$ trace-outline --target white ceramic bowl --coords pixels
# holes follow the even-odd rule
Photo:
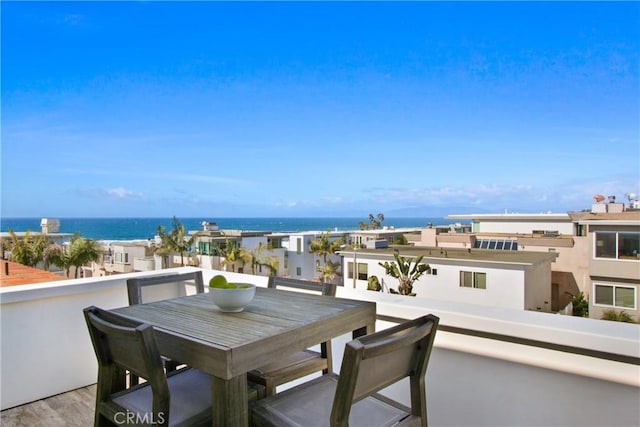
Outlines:
[[[235,283],[236,285],[245,286],[245,287],[232,289],[214,288],[209,287],[209,293],[215,305],[223,312],[241,312],[250,303],[254,296],[256,288],[255,285],[246,283]]]

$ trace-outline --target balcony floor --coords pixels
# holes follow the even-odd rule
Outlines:
[[[96,384],[74,390],[27,404],[4,410],[0,414],[0,424],[4,427],[32,426],[51,427],[86,427],[94,424],[94,416]]]

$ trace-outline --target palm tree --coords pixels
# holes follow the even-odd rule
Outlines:
[[[235,266],[236,261],[241,263],[240,269],[241,268],[243,269],[245,264],[252,262],[253,256],[250,251],[244,248],[238,247],[235,242],[231,242],[227,239],[223,255],[225,259],[221,262],[226,266],[230,265]]]
[[[420,264],[423,257],[422,255],[416,258],[415,260],[411,257],[402,257],[396,249],[394,254],[395,262],[379,262],[379,265],[385,269],[386,274],[399,280],[398,293],[402,295],[413,295],[413,283],[420,277],[431,270],[429,264]],[[396,292],[390,288],[390,292],[394,293]],[[412,262],[416,263],[412,266],[411,267]]]
[[[276,276],[278,272],[279,265],[279,261],[277,257],[273,256],[269,256],[265,258],[264,258],[263,262],[259,265],[261,265],[265,267],[269,270],[269,276]]]
[[[45,262],[48,266],[49,263],[64,269],[66,277],[69,277],[70,270],[71,266],[76,268],[74,278],[78,278],[78,271],[80,267],[91,262],[98,260],[102,251],[98,242],[94,240],[83,238],[77,232],[71,239],[68,245],[64,248],[58,245],[50,245],[45,252]]]
[[[174,215],[172,222],[173,229],[167,234],[163,234],[165,241],[166,247],[171,250],[180,253],[181,259],[181,266],[184,266],[184,256],[185,252],[189,252],[190,248],[198,237],[199,233],[195,233],[189,237],[186,236],[184,226]]]
[[[323,258],[323,264],[328,265],[327,255],[332,255],[341,249],[344,243],[345,237],[344,235],[339,238],[334,240],[330,240],[330,231],[322,233],[320,237],[311,241],[309,245],[309,252]],[[325,267],[318,266],[316,271],[322,272]],[[330,270],[333,267],[329,267]]]
[[[159,225],[157,229],[156,234],[160,240],[159,244],[154,244],[154,254],[155,254],[161,257],[161,268],[163,269],[167,267],[167,257],[172,251],[169,241],[165,233],[163,225]]]
[[[341,263],[337,262],[328,261],[322,266],[317,267],[317,271],[320,272],[320,277],[323,283],[329,282],[330,284],[337,276],[341,276],[341,273],[339,271],[340,264]]]
[[[27,231],[21,240],[10,228],[8,231],[11,238],[10,248],[11,252],[10,260],[31,267],[36,267],[40,262],[44,261],[45,253],[46,249],[51,243],[48,237],[43,234],[36,235],[32,237],[31,232]]]
[[[374,214],[369,214],[369,223],[367,223],[363,221],[359,221],[358,225],[361,230],[371,230],[381,228],[382,223],[384,220],[384,216],[382,213],[378,213],[377,216],[372,215]]]
[[[277,257],[270,255],[264,255],[264,252],[268,250],[269,246],[263,242],[260,242],[257,246],[251,253],[252,257],[251,261],[252,265],[252,273],[256,275],[256,267],[266,267],[269,271],[269,276],[276,276],[278,272],[279,262]]]
[[[241,264],[240,268],[244,273],[244,267],[248,262],[251,266],[254,274],[255,274],[255,261],[254,256],[252,252],[245,248],[239,247],[241,248],[238,248],[237,260],[241,262]]]

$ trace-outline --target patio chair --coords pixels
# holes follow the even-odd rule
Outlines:
[[[339,376],[332,374],[325,375],[254,403],[251,408],[252,424],[256,426],[360,426],[427,426],[425,375],[439,320],[437,316],[427,315],[366,336],[347,342]],[[376,393],[384,388],[405,378],[410,377],[411,408]]]
[[[93,306],[84,309],[84,315],[99,364],[95,413],[95,425],[99,426],[143,423],[162,426],[211,424],[212,415],[211,398],[211,380],[209,375],[191,368],[186,368],[172,372],[169,376],[165,373],[152,326],[135,322]],[[125,370],[133,372],[138,376],[145,379],[146,383],[125,389]]]
[[[277,386],[320,371],[324,374],[332,372],[331,341],[320,343],[320,352],[309,349],[290,355],[249,372],[248,379],[258,384],[265,386],[267,396],[275,394]],[[303,280],[278,277],[270,277],[267,288],[275,288],[300,292],[313,293],[328,296],[335,296],[336,285],[328,283],[319,283]]]
[[[130,305],[140,304],[165,299],[178,297],[187,295],[186,289],[188,281],[193,281],[196,293],[204,293],[204,285],[202,271],[194,271],[194,272],[175,274],[141,277],[128,279],[127,284],[128,296]]]
[[[183,296],[187,295],[186,289],[187,281],[193,281],[196,293],[204,293],[204,285],[202,271],[195,271],[195,272],[134,278],[128,279],[127,284],[128,297],[130,305],[134,305]],[[163,357],[164,365],[167,372],[175,371],[182,363]],[[129,374],[129,381],[130,385],[138,384],[139,380],[134,374]]]

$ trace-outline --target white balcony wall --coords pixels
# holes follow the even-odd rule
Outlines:
[[[391,295],[338,287],[338,297],[376,300],[378,315],[377,329],[388,327],[395,318],[412,318],[428,313],[439,315],[444,329],[439,330],[427,375],[429,421],[431,426],[515,426],[552,425],[565,426],[640,425],[640,367],[636,364],[619,362],[533,346],[474,336],[470,333],[454,333],[451,328],[512,336],[518,338],[629,357],[636,361],[640,358],[640,326],[532,312]],[[62,283],[4,288],[0,289],[2,341],[1,378],[1,409],[7,408],[94,383],[96,379],[97,367],[81,309],[92,304],[107,308],[127,305],[125,278],[146,275],[150,273],[133,273],[116,277],[71,280]],[[264,287],[268,278],[224,272],[230,281],[247,281]],[[386,390],[389,396],[408,404],[408,387],[403,383]],[[334,369],[339,370],[343,345],[350,337],[344,336],[334,340]],[[205,282],[220,271],[203,270]],[[194,268],[179,268],[171,272],[190,271]]]
[[[438,330],[426,377],[429,426],[640,426],[640,367],[636,364],[629,364],[582,355]],[[634,357],[637,363],[640,353],[640,325],[498,308],[490,308],[432,300],[421,300],[414,298],[338,287],[337,297],[376,301],[378,316],[412,318],[431,313],[439,316],[441,325],[510,336],[518,338]],[[410,406],[408,381],[387,388],[383,393]],[[338,370],[347,336],[334,341],[334,365]],[[376,325],[377,330],[392,326],[391,322],[379,320]]]

